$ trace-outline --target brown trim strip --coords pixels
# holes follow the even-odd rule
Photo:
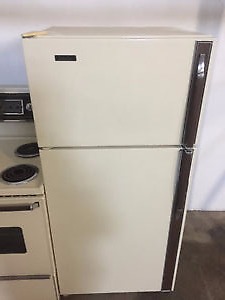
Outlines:
[[[197,41],[195,47],[195,52],[193,61],[192,72],[190,83],[187,106],[186,115],[183,134],[182,143],[185,147],[192,147],[195,143],[200,114],[205,87],[207,76],[212,46],[212,42],[205,42]]]
[[[186,150],[182,150],[180,166],[178,181],[173,204],[171,219],[167,249],[162,286],[162,290],[171,290],[173,281],[174,273],[176,262],[177,254],[179,243],[182,224],[186,199],[187,190],[189,181],[189,177],[192,159],[193,154],[193,150]]]
[[[172,210],[171,219],[165,264],[162,285],[162,290],[171,290],[173,282],[175,268],[183,219],[186,200],[186,196],[189,182],[189,178],[193,152],[192,148],[195,142],[199,120],[206,81],[210,57],[212,46],[212,42],[202,42],[196,42],[190,83],[184,128],[182,142],[183,147],[178,175],[178,181],[175,193],[173,206]]]

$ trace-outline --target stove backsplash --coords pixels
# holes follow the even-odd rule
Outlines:
[[[36,136],[34,124],[33,122],[0,122],[0,138],[5,137],[34,137]]]
[[[0,86],[0,137],[32,137],[36,136],[35,131],[33,120],[32,105],[31,107],[30,96],[29,91],[27,86]]]

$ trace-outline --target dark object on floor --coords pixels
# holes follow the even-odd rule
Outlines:
[[[66,297],[62,297],[62,300],[224,300],[225,298],[225,212],[188,212],[183,241],[180,261],[178,270],[178,274],[176,282],[175,291],[170,293],[136,293],[114,294],[75,295]]]

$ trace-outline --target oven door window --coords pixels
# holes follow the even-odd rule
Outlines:
[[[20,253],[25,253],[27,252],[25,243],[22,229],[19,227],[1,227],[0,230],[0,254]]]

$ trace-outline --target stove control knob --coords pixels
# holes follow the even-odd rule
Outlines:
[[[28,111],[32,111],[32,104],[31,103],[27,103],[26,106],[26,110]]]

